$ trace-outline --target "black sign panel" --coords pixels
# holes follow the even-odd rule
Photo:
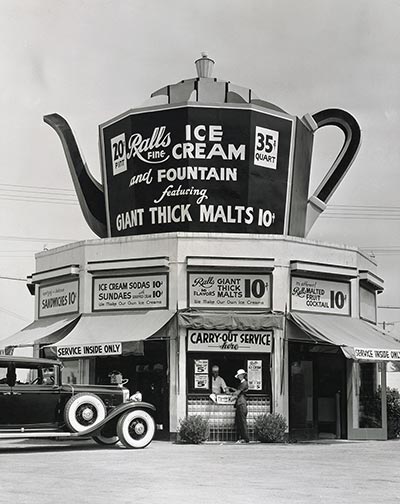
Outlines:
[[[129,114],[101,128],[101,134],[105,187],[107,191],[110,235],[121,236],[176,231],[284,234],[284,227],[292,133],[292,119],[263,113],[254,110],[187,106],[184,107]]]

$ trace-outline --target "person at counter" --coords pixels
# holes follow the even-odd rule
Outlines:
[[[224,379],[220,376],[219,375],[219,367],[218,365],[214,365],[213,367],[212,365],[212,376],[211,380],[212,386],[212,394],[216,394],[215,395],[219,394],[226,393],[228,389]]]
[[[238,388],[231,394],[236,397],[235,407],[236,409],[235,417],[235,421],[238,437],[237,443],[249,443],[249,439],[247,423],[247,404],[246,393],[248,390],[248,383],[246,379],[246,371],[243,369],[239,369],[234,377],[240,381]]]

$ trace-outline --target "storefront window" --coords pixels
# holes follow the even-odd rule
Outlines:
[[[372,363],[359,363],[359,378],[358,393],[359,397],[358,406],[359,428],[382,428],[382,413],[381,384],[382,372],[380,364]]]
[[[194,393],[207,394],[211,393],[212,383],[212,368],[217,365],[219,369],[219,375],[224,381],[228,387],[236,388],[238,383],[235,377],[236,371],[241,368],[245,369],[248,375],[249,393],[255,393],[270,394],[270,355],[261,357],[260,354],[239,355],[225,354],[201,354],[191,354],[188,358],[188,393]]]
[[[77,384],[79,380],[79,361],[80,360],[75,359],[71,360],[66,360],[63,362],[64,366],[62,372],[63,379],[63,383],[70,384]]]

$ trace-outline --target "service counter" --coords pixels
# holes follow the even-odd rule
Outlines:
[[[199,415],[205,418],[209,421],[210,429],[209,441],[236,441],[235,414],[235,409],[233,403],[218,404],[211,399],[209,395],[192,394],[188,396],[188,415]],[[254,426],[255,418],[260,415],[271,412],[271,404],[270,397],[266,395],[255,395],[249,394],[247,397],[248,413],[247,420],[250,439],[254,441]]]

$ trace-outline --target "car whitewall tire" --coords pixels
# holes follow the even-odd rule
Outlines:
[[[155,431],[155,424],[154,420],[150,414],[142,410],[133,410],[122,415],[119,420],[117,426],[117,435],[124,446],[128,448],[144,448],[152,441]]]
[[[103,420],[106,416],[106,408],[102,400],[96,395],[88,393],[81,393],[70,398],[65,407],[64,414],[64,419],[67,426],[72,432],[81,432],[95,425]]]

